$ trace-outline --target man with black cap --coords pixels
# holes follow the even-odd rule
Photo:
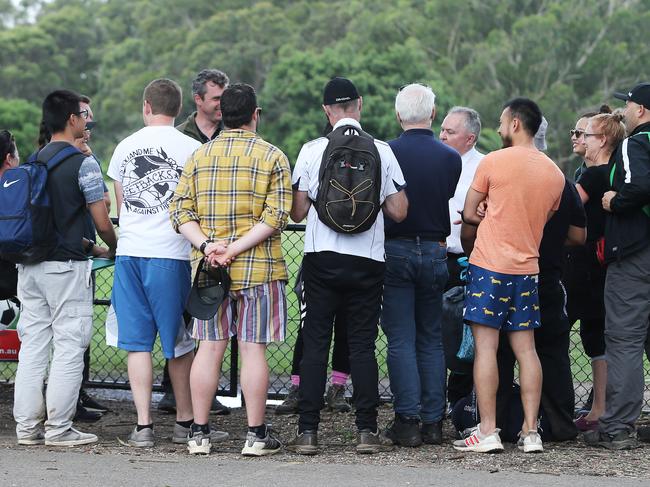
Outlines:
[[[289,446],[301,455],[318,453],[317,432],[325,387],[327,362],[334,318],[339,315],[346,321],[358,433],[356,449],[358,453],[374,453],[390,448],[391,441],[379,433],[377,425],[378,389],[378,373],[375,349],[385,266],[384,259],[384,219],[381,211],[366,223],[371,224],[367,230],[349,234],[336,231],[322,220],[322,213],[316,209],[318,194],[325,188],[319,187],[321,163],[333,137],[339,134],[369,138],[361,129],[360,123],[362,99],[353,83],[349,79],[337,77],[328,82],[324,89],[323,109],[334,131],[327,138],[321,137],[305,144],[300,151],[292,177],[294,199],[291,214],[293,221],[301,221],[307,216],[303,269],[306,312],[303,328],[304,350],[300,370],[299,410],[300,414],[297,435]],[[385,142],[374,140],[371,152],[378,154],[380,165],[378,199],[382,211],[394,221],[401,222],[406,216],[408,204],[403,188],[405,184],[401,169],[391,149]],[[341,159],[340,167],[360,172],[365,170],[360,164]]]
[[[599,419],[599,429],[585,434],[585,443],[612,449],[628,449],[636,447],[635,423],[641,413],[644,387],[643,356],[644,346],[648,332],[648,319],[650,315],[650,209],[650,83],[640,83],[627,93],[615,93],[615,97],[626,101],[624,121],[629,135],[614,152],[609,163],[609,182],[612,189],[605,193],[602,200],[603,207],[608,213],[606,221],[604,255],[608,265],[605,289],[605,307],[606,311],[605,332],[608,368],[605,414]],[[584,134],[588,137],[599,134]]]

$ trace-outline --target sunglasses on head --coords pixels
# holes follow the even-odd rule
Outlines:
[[[570,129],[570,134],[572,137],[579,138],[583,135],[584,135],[585,131],[583,130],[576,129],[572,129],[571,131]]]

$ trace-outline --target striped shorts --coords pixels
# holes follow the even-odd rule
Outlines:
[[[283,342],[285,338],[287,315],[287,306],[285,289],[286,281],[275,280],[261,285],[230,292],[219,308],[214,318],[207,320],[193,319],[192,337],[199,340],[212,341],[224,340],[236,336],[242,342],[260,343]]]

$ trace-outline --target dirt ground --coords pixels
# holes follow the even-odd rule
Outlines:
[[[599,476],[650,479],[650,445],[646,444],[633,451],[616,452],[586,447],[581,440],[562,443],[546,443],[544,454],[525,455],[507,443],[505,453],[496,455],[462,454],[450,447],[455,436],[450,423],[446,422],[443,446],[424,445],[418,448],[396,448],[391,452],[359,457],[354,451],[355,441],[354,415],[324,412],[319,433],[321,453],[313,457],[307,457],[284,451],[268,459],[285,462],[384,465],[396,465],[415,468],[433,466],[446,469],[467,469],[494,472],[520,472],[534,474]],[[135,411],[132,403],[121,401],[105,401],[113,409],[95,424],[75,424],[79,429],[97,434],[101,441],[97,444],[73,449],[92,455],[112,454],[139,455],[140,451],[121,445],[118,439],[126,439],[135,422]],[[228,441],[214,445],[211,456],[218,458],[239,458],[245,435],[245,415],[243,409],[234,409],[229,416],[212,416],[212,422],[216,428],[231,433]],[[146,451],[147,456],[153,455],[161,461],[177,461],[187,454],[186,448],[170,443],[174,417],[154,411],[156,446]],[[3,449],[51,448],[46,446],[27,447],[15,445],[15,426],[12,415],[13,386],[0,383],[0,459]],[[297,418],[293,416],[276,416],[270,406],[268,420],[284,442],[291,439],[295,433]],[[380,425],[385,426],[393,416],[390,404],[380,408]]]

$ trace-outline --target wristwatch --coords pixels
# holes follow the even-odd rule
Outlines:
[[[91,240],[88,240],[88,242],[84,248],[84,252],[89,255],[92,251],[95,245],[95,242]]]
[[[213,240],[211,239],[207,239],[200,245],[199,250],[200,252],[205,255],[205,249],[209,243],[213,243]]]

